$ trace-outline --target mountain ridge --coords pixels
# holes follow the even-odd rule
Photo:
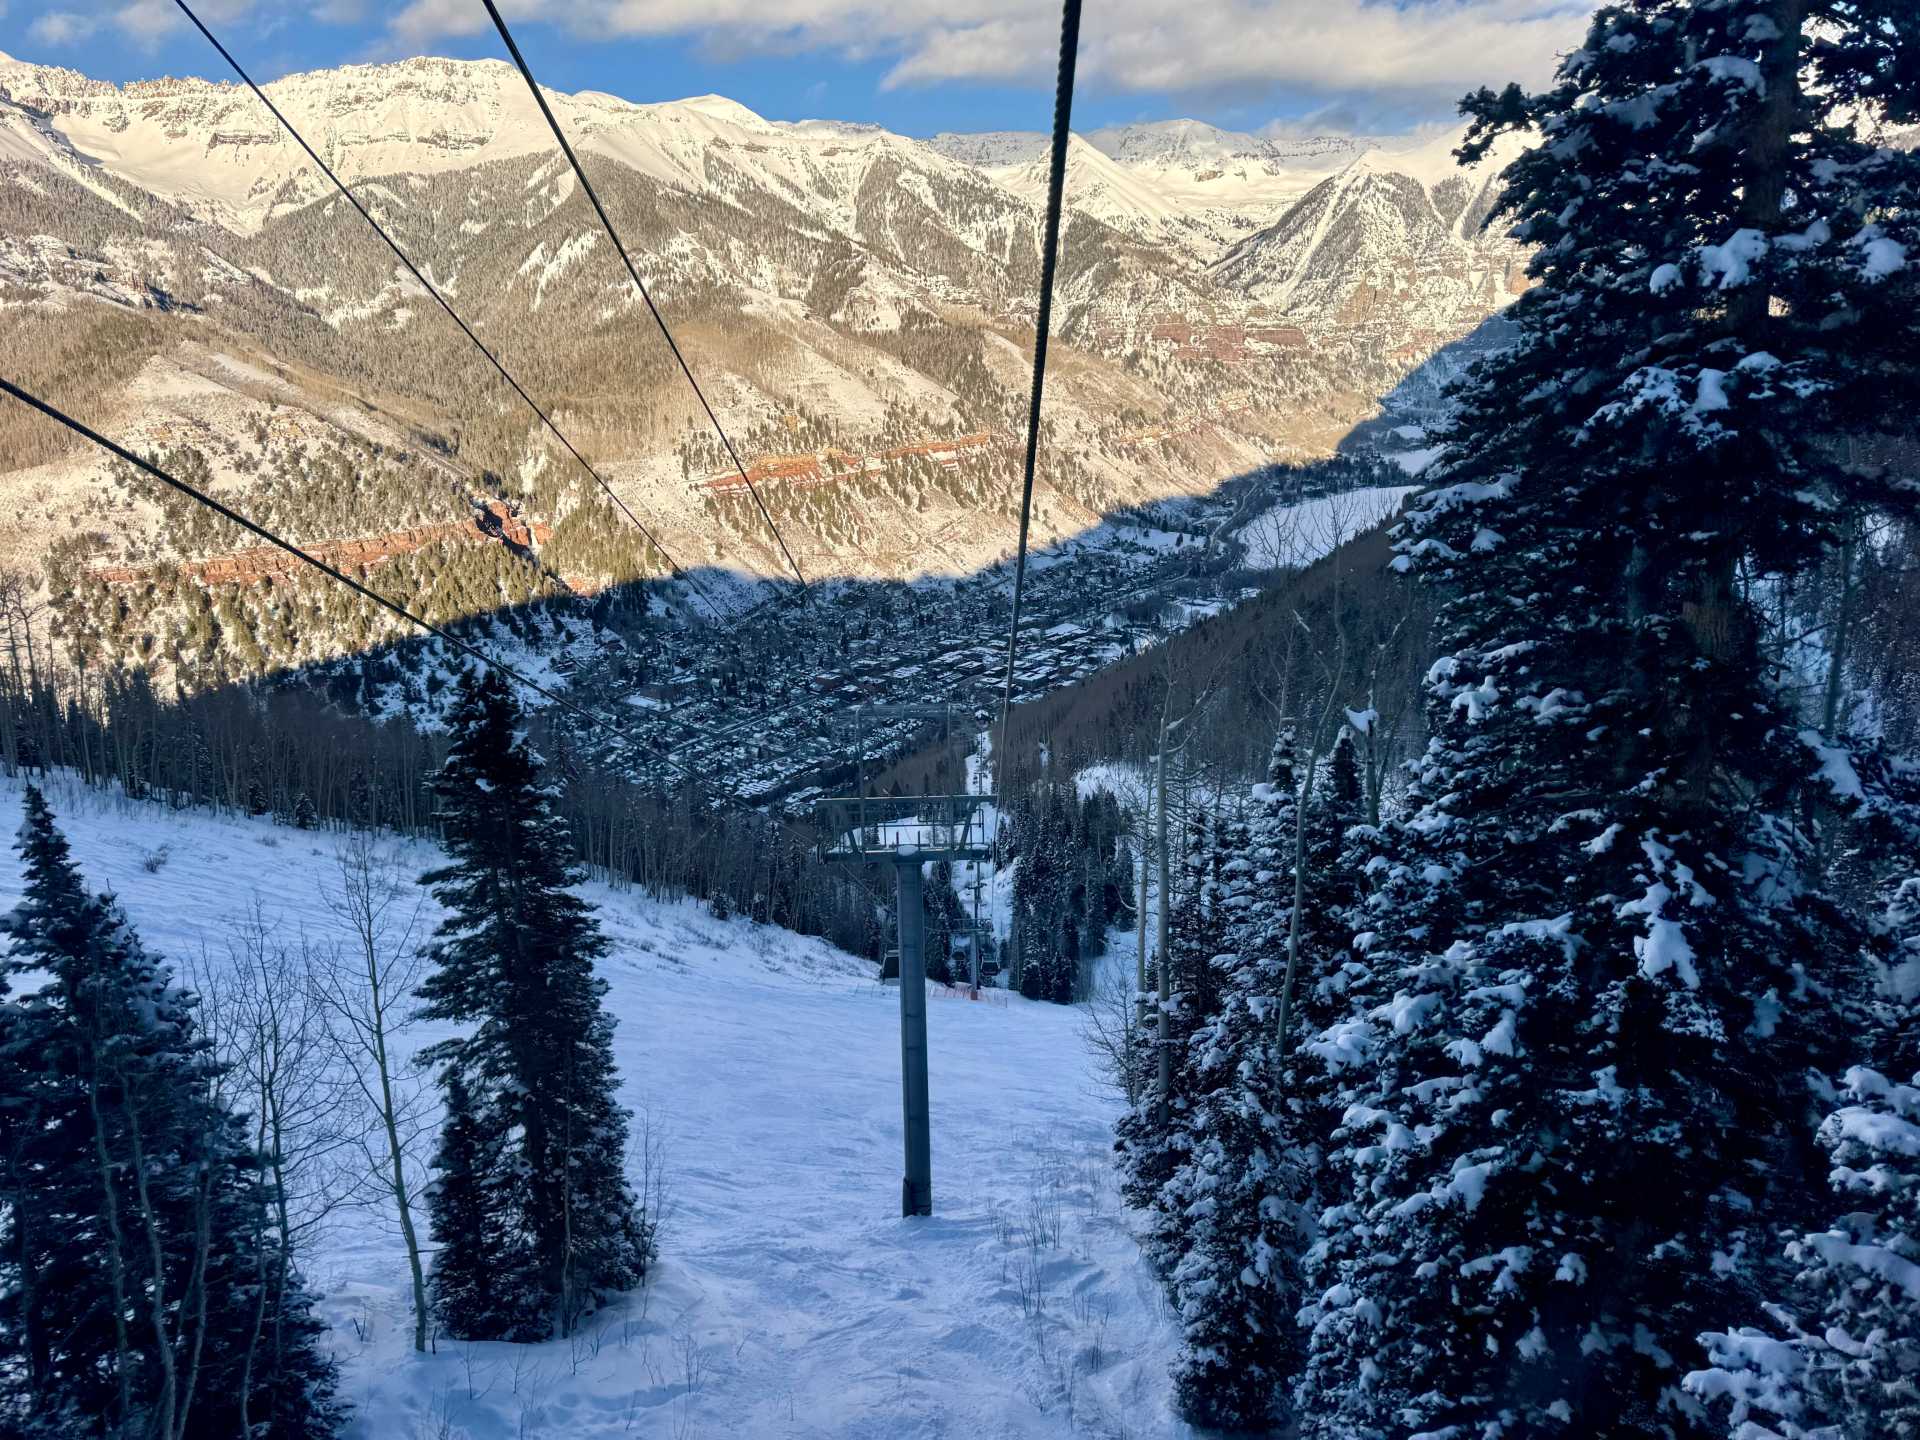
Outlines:
[[[181,453],[237,501],[299,492],[318,457],[380,453],[476,504],[497,498],[543,529],[542,559],[584,591],[665,574],[663,558],[641,547],[250,94],[226,82],[170,79],[117,86],[10,58],[0,62],[0,342],[29,359],[24,377],[131,445]],[[548,93],[713,403],[809,574],[876,578],[980,571],[1013,546],[1014,436],[1024,425],[1045,165],[1004,133],[932,142],[832,120],[770,121],[723,95],[641,104],[602,94]],[[1058,543],[1127,508],[1208,493],[1229,475],[1330,454],[1425,357],[1470,331],[1509,299],[1511,267],[1461,227],[1488,184],[1398,175],[1394,153],[1349,137],[1288,146],[1181,121],[1107,132],[1073,138],[1035,544]],[[519,78],[504,62],[422,58],[288,75],[267,88],[304,133],[683,562],[755,582],[786,568],[757,510],[720,483],[730,465],[657,338]],[[0,412],[0,495],[35,530],[94,537],[83,564],[119,571],[207,550],[139,495],[103,484],[99,461],[16,413]],[[389,528],[340,513],[307,527],[315,539],[348,541]],[[1322,243],[1304,251],[1285,219],[1315,194]],[[440,560],[416,556],[392,573],[426,576]],[[523,583],[502,570],[483,583],[504,595]],[[12,559],[33,569],[45,558],[16,541]]]

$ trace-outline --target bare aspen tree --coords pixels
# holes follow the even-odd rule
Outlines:
[[[1345,621],[1340,608],[1339,571],[1335,573],[1335,599],[1330,609],[1334,639],[1334,654],[1330,662],[1321,650],[1315,649],[1324,685],[1322,702],[1306,744],[1306,764],[1300,769],[1296,797],[1293,854],[1293,890],[1287,942],[1287,955],[1276,1021],[1273,1083],[1275,1111],[1279,1109],[1283,1093],[1293,1005],[1299,966],[1302,919],[1306,896],[1306,837],[1314,799],[1314,783],[1320,751],[1329,739],[1340,705],[1346,672],[1348,644]],[[1338,506],[1333,521],[1336,554],[1345,524]],[[1311,635],[1311,626],[1296,614],[1297,627]]]
[[[1082,1037],[1106,1082],[1123,1096],[1130,1108],[1138,1103],[1144,1077],[1140,1069],[1137,1048],[1140,1031],[1139,1006],[1145,997],[1123,978],[1116,976],[1108,983],[1097,986],[1083,1010]]]
[[[1213,696],[1217,670],[1180,715],[1171,713],[1176,680],[1173,671],[1173,647],[1168,647],[1165,669],[1165,683],[1155,759],[1154,789],[1156,806],[1155,839],[1158,876],[1157,937],[1158,959],[1157,996],[1158,1001],[1156,1087],[1159,1123],[1164,1126],[1170,1118],[1172,1064],[1169,1014],[1171,1007],[1171,976],[1168,953],[1170,930],[1171,880],[1169,825],[1168,759],[1171,738],[1204,712]],[[1183,756],[1190,733],[1172,751]],[[1183,761],[1181,779],[1183,793],[1190,779]]]
[[[131,1417],[131,1345],[126,1320],[128,1302],[127,1265],[127,1244],[124,1225],[119,1211],[116,1175],[118,1168],[108,1149],[106,1118],[103,1109],[99,1037],[97,1033],[87,1059],[88,1099],[106,1230],[116,1349],[117,1422],[124,1426]]]
[[[258,1288],[244,1365],[240,1404],[243,1430],[253,1418],[247,1414],[253,1372],[263,1349],[277,1370],[285,1353],[285,1296],[297,1259],[346,1194],[348,1177],[341,1158],[348,1136],[339,1119],[339,1095],[322,1003],[309,981],[316,950],[302,937],[288,940],[258,899],[228,923],[225,963],[210,1011],[217,1016],[216,1044],[227,1064],[239,1107],[252,1117],[255,1147],[260,1156],[261,1223],[272,1233],[257,1239]]]
[[[425,966],[417,944],[423,918],[423,893],[409,881],[395,855],[368,832],[355,832],[342,839],[336,856],[338,883],[326,891],[325,902],[351,933],[350,949],[323,951],[313,971],[313,983],[328,1015],[325,1033],[369,1120],[357,1136],[363,1182],[381,1208],[391,1207],[407,1254],[411,1282],[415,1351],[427,1349],[428,1304],[414,1204],[424,1180],[423,1153],[431,1128],[431,1107],[419,1074],[400,1064],[395,1048],[411,1022],[407,1005]]]

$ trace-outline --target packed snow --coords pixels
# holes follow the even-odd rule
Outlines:
[[[405,1253],[377,1213],[336,1211],[306,1262],[353,1407],[348,1440],[414,1436],[1036,1437],[1187,1435],[1168,1407],[1167,1361],[1177,1338],[1115,1193],[1109,1154],[1117,1102],[1101,1088],[1080,1033],[1081,1011],[990,990],[979,1003],[935,985],[929,1006],[936,1215],[911,1221],[897,1217],[901,1142],[897,992],[874,981],[873,967],[820,941],[595,884],[584,887],[615,946],[605,965],[624,1101],[665,1145],[669,1202],[661,1260],[649,1285],[592,1318],[577,1339],[534,1346],[443,1341],[424,1357],[411,1352]],[[324,945],[339,938],[322,893],[335,876],[336,837],[256,821],[167,812],[55,781],[48,796],[89,883],[117,892],[149,946],[176,961],[219,966],[226,924],[256,900],[286,939]],[[17,829],[23,797],[19,782],[0,780],[0,827]],[[440,861],[433,847],[405,842],[396,851],[410,875]],[[19,898],[19,865],[10,852],[0,872],[0,905]],[[441,1033],[425,1025],[407,1034],[409,1053]]]

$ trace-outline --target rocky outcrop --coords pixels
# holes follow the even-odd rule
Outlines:
[[[445,543],[497,543],[531,554],[552,535],[550,526],[525,519],[497,499],[477,507],[472,521],[408,527],[368,537],[311,543],[300,547],[309,555],[349,574],[369,572],[387,561]],[[94,568],[89,574],[110,585],[140,585],[167,576],[184,574],[204,586],[271,583],[303,567],[303,561],[274,546],[257,546],[222,555],[157,566]]]

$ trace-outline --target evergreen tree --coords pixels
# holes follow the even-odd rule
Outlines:
[[[1915,380],[1913,278],[1920,160],[1875,145],[1876,111],[1913,119],[1917,33],[1910,0],[1634,0],[1604,8],[1548,93],[1472,96],[1474,158],[1506,127],[1534,126],[1543,142],[1510,165],[1500,206],[1531,245],[1536,286],[1512,307],[1518,340],[1470,376],[1438,484],[1413,505],[1396,564],[1445,584],[1441,656],[1430,671],[1429,740],[1407,814],[1382,835],[1348,1012],[1313,1041],[1341,1120],[1328,1159],[1329,1204],[1310,1260],[1309,1357],[1297,1404],[1303,1435],[1676,1437],[1712,1433],[1706,1411],[1679,1389],[1706,1329],[1755,1323],[1784,1280],[1773,1235],[1809,1215],[1826,1167],[1804,1144],[1807,1064],[1828,1069],[1862,937],[1815,885],[1796,815],[1823,762],[1770,682],[1754,595],[1819,559],[1835,516],[1875,505],[1910,516],[1916,499],[1841,461],[1828,438],[1883,423]]]
[[[1788,1440],[1909,1440],[1920,1435],[1920,877],[1909,876],[1892,885],[1884,926],[1890,945],[1879,991],[1854,1039],[1869,1062],[1850,1066],[1839,1087],[1840,1105],[1824,1118],[1816,1138],[1827,1158],[1832,1207],[1819,1229],[1795,1237],[1785,1251],[1798,1270],[1780,1304],[1769,1307],[1769,1324],[1702,1335],[1712,1364],[1686,1377],[1688,1390],[1711,1401],[1730,1401],[1725,1417],[1735,1437],[1770,1432]]]
[[[292,815],[293,824],[298,830],[309,831],[317,826],[319,817],[313,802],[308,794],[302,792],[297,798]]]
[[[1015,826],[1020,845],[1018,867],[1015,874],[1015,921],[1020,952],[1020,990],[1029,999],[1053,999],[1058,991],[1063,939],[1062,918],[1069,890],[1070,838],[1065,809],[1055,787],[1043,786],[1026,796]]]
[[[1286,1423],[1288,1394],[1305,1349],[1294,1316],[1304,1301],[1300,1263],[1319,1209],[1315,1177],[1335,1118],[1308,1082],[1317,1071],[1302,1044],[1339,1010],[1349,966],[1346,939],[1354,888],[1345,875],[1345,833],[1360,811],[1358,776],[1350,745],[1339,745],[1318,778],[1306,825],[1302,960],[1292,1001],[1288,1063],[1280,1063],[1278,1021],[1294,917],[1294,855],[1300,839],[1294,733],[1289,728],[1275,740],[1265,781],[1251,790],[1248,824],[1225,827],[1222,903],[1228,915],[1230,952],[1215,962],[1222,994],[1211,1018],[1190,1042],[1183,1067],[1195,1114],[1190,1155],[1163,1187],[1154,1205],[1180,1222],[1166,1226],[1180,1248],[1168,1284],[1185,1336],[1174,1370],[1176,1401],[1189,1421],[1213,1428],[1248,1430]]]
[[[428,951],[435,968],[420,989],[425,1017],[473,1025],[471,1033],[430,1048],[425,1057],[468,1086],[471,1109],[484,1131],[512,1137],[480,1189],[490,1222],[485,1238],[434,1227],[443,1254],[474,1243],[494,1246],[499,1333],[455,1330],[466,1338],[543,1339],[556,1325],[567,1334],[601,1295],[637,1285],[651,1257],[652,1232],[624,1175],[628,1114],[615,1103],[611,1019],[601,1006],[605,987],[592,968],[608,949],[590,907],[567,888],[579,879],[566,832],[523,732],[521,710],[504,679],[489,671],[462,675],[451,715],[449,755],[434,785],[449,864],[422,877],[447,912]]]
[[[268,1193],[238,1118],[219,1107],[211,1085],[219,1073],[194,1020],[195,1002],[149,954],[111,898],[88,894],[43,797],[30,788],[18,847],[25,870],[25,897],[6,923],[12,942],[7,971],[25,982],[21,996],[0,1006],[0,1052],[9,1103],[0,1107],[0,1346],[0,1417],[18,1433],[52,1436],[128,1434],[315,1440],[339,1428],[332,1361],[317,1348],[322,1328],[297,1273],[264,1294],[258,1279],[278,1259],[266,1253]]]
[[[1181,1067],[1194,1118],[1189,1154],[1163,1188],[1155,1208],[1171,1212],[1181,1251],[1171,1270],[1169,1288],[1184,1334],[1173,1372],[1177,1405],[1195,1425],[1234,1430],[1262,1430],[1278,1420],[1284,1382],[1297,1366],[1295,1257],[1300,1250],[1303,1158],[1281,1144],[1275,1081],[1275,1012],[1286,962],[1296,808],[1291,731],[1276,742],[1267,782],[1253,789],[1249,824],[1227,829],[1221,896],[1230,948],[1214,965],[1220,998],[1189,1043]]]
[[[1194,1043],[1214,1018],[1223,997],[1223,966],[1214,963],[1229,956],[1231,911],[1224,881],[1228,859],[1217,846],[1218,831],[1201,811],[1195,810],[1170,910],[1168,943],[1169,997],[1165,1004],[1166,1040],[1160,1041],[1157,1016],[1142,1041],[1156,1052],[1146,1071],[1157,1078],[1159,1048],[1163,1043],[1171,1062],[1169,1091],[1163,1098],[1155,1081],[1118,1126],[1123,1193],[1131,1204],[1148,1212],[1148,1228],[1142,1242],[1148,1259],[1163,1276],[1171,1276],[1191,1244],[1184,1190],[1171,1185],[1190,1161],[1204,1122],[1201,1104],[1205,1091],[1218,1081],[1214,1069]]]
[[[926,964],[928,979],[945,985],[960,983],[967,978],[964,970],[955,968],[954,936],[962,919],[958,899],[953,890],[951,861],[942,860],[933,863],[924,893]]]
[[[1344,957],[1351,935],[1352,908],[1360,900],[1361,886],[1351,832],[1365,818],[1365,799],[1352,730],[1342,728],[1316,780],[1315,793],[1306,818],[1305,850],[1309,880],[1303,894],[1302,951],[1315,956],[1321,986],[1338,975],[1337,957]]]
[[[530,1257],[526,1249],[504,1245],[501,1229],[502,1208],[494,1193],[509,1172],[503,1136],[483,1122],[459,1065],[453,1063],[442,1078],[447,1107],[432,1164],[434,1178],[427,1194],[432,1233],[441,1240],[429,1282],[434,1310],[452,1335],[510,1334],[539,1328],[544,1318],[525,1298],[538,1292],[538,1278],[527,1273]]]
[[[1787,1257],[1800,1265],[1793,1292],[1808,1303],[1799,1313],[1776,1307],[1772,1318],[1788,1321],[1784,1336],[1774,1324],[1702,1335],[1712,1364],[1685,1377],[1688,1390],[1711,1401],[1731,1401],[1726,1417],[1734,1438],[1768,1434],[1784,1440],[1907,1440],[1920,1433],[1920,1071],[1902,1084],[1862,1065],[1847,1072],[1842,1097],[1847,1103],[1826,1118],[1818,1136],[1830,1159],[1835,1200],[1845,1209],[1822,1231],[1805,1234],[1787,1247]]]

